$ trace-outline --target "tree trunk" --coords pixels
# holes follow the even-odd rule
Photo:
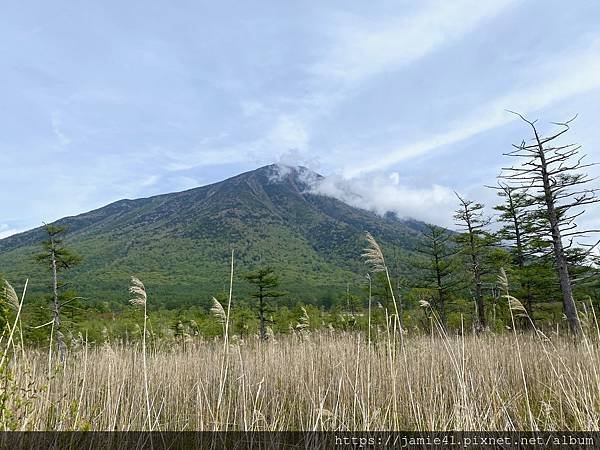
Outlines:
[[[513,201],[510,191],[508,191],[508,196],[510,211],[512,216],[515,233],[516,246],[517,256],[516,255],[517,265],[521,274],[524,274],[525,264],[525,259],[523,247],[523,242],[521,234],[521,229],[518,217],[518,213]],[[533,303],[530,285],[529,281],[526,281],[524,285],[526,291],[525,302],[525,306],[529,320],[524,317],[524,327],[529,329],[534,326],[533,311]]]
[[[264,302],[264,298],[262,294],[262,288],[260,293],[259,300],[259,310],[260,332],[260,339],[264,341],[267,339],[266,328],[265,319]]]
[[[55,252],[52,249],[51,256],[51,260],[53,279],[53,316],[55,335],[56,333],[57,348],[60,362],[63,363],[66,355],[66,346],[64,341],[64,337],[60,329],[61,325],[60,312],[60,305],[58,293],[58,284],[57,265]]]
[[[562,294],[563,292],[563,308],[571,330],[575,335],[579,335],[582,331],[575,304],[565,255],[560,232],[555,222],[552,226],[552,232],[554,251],[556,262],[556,268],[559,278]]]
[[[485,312],[485,306],[483,300],[481,272],[475,242],[474,234],[470,223],[468,223],[470,235],[470,240],[472,256],[472,267],[475,283],[475,299],[477,307],[478,317],[478,331],[484,331],[487,327]]]
[[[521,274],[524,274],[525,268],[525,260],[521,232],[516,212],[513,212],[513,216],[515,231],[516,242],[517,258],[517,265]],[[526,291],[525,298],[525,306],[529,320],[525,317],[524,327],[529,329],[534,326],[533,311],[533,303],[530,285],[529,281],[526,281],[524,285]],[[511,208],[512,206],[512,198],[511,200]]]
[[[443,327],[447,326],[446,325],[446,310],[444,290],[443,288],[441,272],[439,255],[436,253],[434,256],[435,260],[436,282],[437,282],[438,298],[440,320]]]
[[[536,139],[538,143],[544,191],[544,195],[551,231],[556,267],[563,296],[563,309],[569,323],[570,330],[577,336],[581,333],[581,325],[579,320],[573,295],[571,282],[569,273],[561,235],[554,197],[551,186],[551,182],[547,170],[547,162],[544,154],[543,147],[536,132]]]
[[[479,324],[478,331],[484,331],[487,327],[483,298],[481,274],[477,267],[475,270],[475,297],[477,305],[478,316],[478,320]]]

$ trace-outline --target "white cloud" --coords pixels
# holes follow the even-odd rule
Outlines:
[[[51,122],[52,130],[54,134],[57,138],[59,142],[61,147],[66,147],[71,143],[71,139],[63,132],[63,124],[60,112],[55,110],[51,114]]]
[[[378,175],[380,176],[359,177],[352,179],[345,179],[338,175],[327,176],[314,185],[312,192],[336,198],[352,206],[373,211],[382,215],[388,212],[394,212],[401,218],[411,218],[451,227],[452,214],[455,208],[456,198],[452,190],[444,186],[436,185],[421,189],[408,186],[403,184],[399,174],[394,173],[388,176]]]
[[[306,150],[308,146],[309,138],[308,132],[303,122],[285,114],[278,116],[275,124],[268,134],[265,143],[268,147],[285,151],[291,149]]]
[[[339,17],[333,43],[322,59],[313,66],[312,72],[319,76],[324,76],[346,81],[355,82],[370,76],[405,66],[421,58],[439,47],[463,36],[486,19],[494,17],[516,1],[512,0],[458,0],[452,1],[439,0],[428,2],[426,6],[412,16],[397,18],[385,21],[369,21],[365,18],[345,15]]]
[[[540,72],[547,76],[540,82],[528,89],[518,90],[490,101],[476,111],[463,117],[451,130],[405,145],[400,145],[398,149],[388,150],[381,149],[369,153],[377,153],[379,157],[360,161],[359,163],[346,166],[344,172],[346,176],[351,177],[356,175],[385,169],[398,163],[424,154],[432,150],[464,140],[482,132],[490,130],[506,124],[516,118],[505,109],[515,110],[525,114],[531,113],[570,97],[600,88],[600,39],[585,49],[570,57],[560,58],[558,63],[539,64]]]
[[[293,173],[299,181],[312,188],[317,186],[319,181],[320,176],[312,170],[305,167],[300,167],[295,164],[290,165],[282,163],[277,163],[271,167],[272,169],[269,175],[269,181],[275,183],[283,181],[287,176]]]
[[[161,178],[157,175],[148,175],[150,176],[143,177],[140,179],[139,184],[140,187],[149,187],[155,185],[160,179]]]
[[[318,171],[321,166],[320,158],[311,154],[302,151],[297,148],[292,148],[280,154],[277,159],[276,164],[280,165],[289,166],[303,166],[308,168],[314,171]]]

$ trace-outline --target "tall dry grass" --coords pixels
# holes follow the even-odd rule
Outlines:
[[[196,341],[181,347],[167,347],[148,354],[147,362],[151,425],[154,430],[434,430],[600,430],[600,378],[597,373],[600,357],[599,343],[589,341],[576,344],[568,338],[555,337],[546,341],[535,335],[425,336],[406,337],[393,356],[383,336],[373,336],[375,343],[369,347],[363,334],[303,333],[265,343],[255,339],[228,344],[227,378],[223,379],[223,341]],[[144,430],[149,429],[141,348],[106,345],[98,348],[83,348],[69,356],[64,366],[49,369],[47,354],[41,350],[27,350],[24,357],[16,354],[10,365],[14,386],[4,408],[12,412],[8,418],[3,415],[1,427],[22,430]]]
[[[586,331],[580,340],[558,335],[547,336],[537,329],[525,334],[517,332],[515,318],[526,313],[519,300],[511,296],[505,272],[498,277],[511,312],[512,332],[449,335],[425,300],[421,305],[431,311],[432,335],[410,335],[400,326],[395,298],[393,313],[387,316],[385,331],[371,329],[371,298],[369,294],[369,325],[366,333],[312,332],[300,324],[293,334],[264,341],[256,337],[243,341],[229,335],[234,263],[232,251],[229,298],[226,310],[216,299],[212,311],[223,324],[223,338],[210,341],[198,339],[181,344],[163,342],[146,348],[147,296],[142,282],[133,279],[133,303],[144,307],[144,334],[141,344],[88,346],[73,351],[62,364],[52,360],[50,350],[17,348],[13,340],[19,315],[14,322],[0,364],[0,430],[209,430],[213,431],[374,430],[600,430],[600,329],[594,310],[582,312]],[[380,247],[371,236],[364,256],[374,271],[387,271]]]

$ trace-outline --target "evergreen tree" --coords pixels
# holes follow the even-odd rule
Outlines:
[[[483,204],[464,199],[456,193],[460,203],[460,207],[456,212],[454,216],[456,224],[460,231],[456,238],[462,254],[469,262],[469,270],[474,288],[473,297],[476,304],[478,321],[477,331],[481,331],[487,328],[484,299],[484,277],[489,273],[491,253],[490,249],[496,244],[496,239],[488,230],[491,219],[485,216]]]
[[[67,231],[66,227],[51,225],[43,225],[47,235],[47,239],[42,243],[43,251],[36,256],[36,260],[50,269],[51,273],[51,291],[53,320],[54,334],[56,337],[57,348],[60,360],[63,361],[66,355],[66,346],[62,329],[61,312],[63,307],[74,299],[75,297],[71,295],[65,296],[64,291],[68,284],[62,279],[61,274],[65,271],[73,267],[81,262],[81,258],[66,247],[64,243],[64,236]]]
[[[256,327],[255,317],[250,309],[244,306],[240,306],[235,309],[233,316],[233,326],[234,332],[239,334],[240,339],[243,339],[250,334],[251,330]]]
[[[530,201],[526,194],[507,184],[499,182],[497,189],[498,196],[504,201],[494,208],[498,213],[498,219],[502,226],[497,233],[498,240],[510,248],[513,270],[510,270],[512,280],[517,280],[521,287],[515,294],[524,301],[525,307],[532,322],[528,320],[524,321],[525,326],[530,326],[534,319],[533,305],[534,301],[534,292],[533,287],[534,281],[542,272],[542,261],[532,257],[535,240],[532,233],[533,223],[529,209]]]
[[[418,287],[431,289],[434,293],[431,298],[430,305],[438,313],[441,323],[445,325],[447,321],[448,304],[453,293],[461,283],[455,258],[459,248],[453,243],[451,234],[446,229],[427,223],[423,235],[423,241],[416,249],[417,257],[410,260],[410,264],[420,271],[417,281]]]
[[[271,311],[267,304],[267,300],[284,296],[284,292],[275,290],[279,285],[278,277],[274,274],[274,270],[268,266],[246,274],[244,277],[248,282],[256,287],[257,291],[250,296],[258,301],[258,309],[259,331],[261,340],[267,340],[267,334],[266,323],[271,322],[267,317],[267,313]]]

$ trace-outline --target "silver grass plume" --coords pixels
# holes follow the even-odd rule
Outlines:
[[[11,284],[7,281],[5,279],[4,284],[4,298],[9,305],[14,308],[17,309],[19,308],[19,300],[17,295],[14,289]]]
[[[129,300],[130,304],[137,306],[142,306],[146,305],[147,297],[144,285],[137,277],[131,276],[131,283],[129,291],[134,297]]]
[[[267,340],[273,342],[275,342],[275,336],[273,331],[271,327],[269,326],[266,327],[266,332]]]
[[[526,309],[520,301],[516,298],[509,295],[506,297],[508,301],[509,308],[513,311],[518,313],[517,316],[527,316],[527,312]]]
[[[213,315],[215,315],[221,324],[224,324],[226,320],[226,313],[221,303],[214,297],[212,299],[213,301],[213,305],[210,310]]]
[[[516,316],[523,316],[527,318],[528,314],[526,309],[521,302],[521,301],[509,294],[509,285],[507,275],[503,267],[500,270],[500,274],[498,277],[498,281],[500,285],[506,294],[502,296],[507,299],[509,308],[512,311],[517,313]]]
[[[308,328],[309,326],[309,316],[305,308],[301,306],[301,309],[303,313],[298,322],[296,326],[296,329],[302,330]]]
[[[142,334],[142,350],[143,362],[144,384],[144,388],[146,401],[148,428],[151,433],[153,425],[149,392],[148,373],[146,349],[147,322],[148,318],[147,313],[147,296],[144,284],[139,279],[132,275],[129,291],[133,298],[130,299],[130,304],[137,306],[143,306],[144,310],[143,332],[140,330]]]
[[[379,245],[373,236],[368,232],[366,232],[366,239],[368,243],[368,247],[364,249],[361,255],[365,260],[365,264],[371,265],[373,272],[381,272],[386,271],[386,267],[384,258],[383,253]]]
[[[509,285],[507,275],[503,267],[501,268],[500,269],[500,273],[498,276],[498,282],[502,288],[505,292],[508,292]]]
[[[361,256],[365,259],[365,263],[371,265],[372,272],[384,272],[386,276],[387,282],[393,302],[395,321],[397,321],[398,329],[402,332],[402,326],[399,312],[391,281],[381,248],[372,235],[368,231],[364,234],[369,245]]]

